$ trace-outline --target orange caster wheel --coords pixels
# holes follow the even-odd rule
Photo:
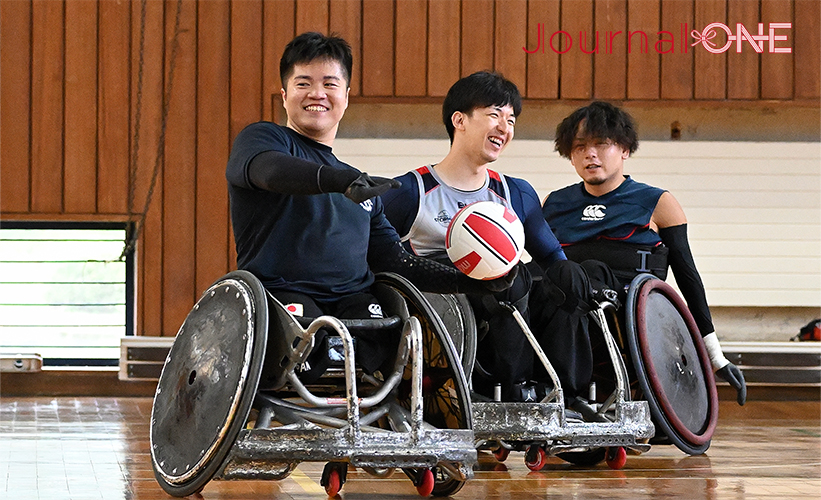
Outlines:
[[[423,469],[420,473],[418,477],[416,486],[418,494],[423,497],[427,497],[431,495],[433,491],[435,484],[435,479],[432,470],[428,469]]]
[[[325,488],[326,494],[330,497],[336,497],[339,493],[346,480],[347,467],[347,463],[330,462],[325,465],[320,483]]]
[[[627,456],[626,451],[623,447],[612,447],[608,449],[606,455],[606,463],[611,469],[618,470],[622,469],[625,465],[627,460]]]
[[[527,451],[525,459],[526,466],[532,471],[539,471],[544,468],[547,463],[547,453],[541,446],[535,445],[531,445]]]
[[[498,462],[504,462],[508,457],[511,450],[501,445],[497,449],[493,451],[493,455]]]

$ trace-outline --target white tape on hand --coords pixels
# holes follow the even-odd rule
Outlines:
[[[703,337],[703,340],[713,367],[714,371],[717,371],[730,363],[728,359],[724,355],[720,345],[719,341],[715,332],[713,332]]]

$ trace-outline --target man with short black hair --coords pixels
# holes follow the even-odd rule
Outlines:
[[[566,395],[570,398],[587,392],[592,370],[589,339],[565,336],[565,327],[571,323],[586,322],[592,289],[582,268],[577,264],[567,261],[559,243],[541,214],[538,195],[527,181],[502,174],[489,168],[513,139],[515,122],[522,109],[521,98],[517,86],[499,74],[481,71],[460,79],[449,90],[442,105],[442,118],[451,142],[451,149],[441,162],[421,167],[397,178],[403,186],[383,195],[386,216],[397,229],[409,251],[451,264],[446,254],[445,238],[449,222],[463,206],[482,201],[491,201],[502,204],[516,213],[525,229],[525,248],[533,259],[532,265],[520,266],[519,274],[510,289],[495,295],[494,301],[468,295],[478,320],[487,322],[487,334],[477,347],[477,361],[491,376],[490,381],[474,375],[474,389],[486,396],[493,396],[493,384],[500,384],[502,401],[525,401],[539,399],[540,393],[549,380],[527,339],[510,312],[499,307],[499,301],[514,304],[528,322],[530,314],[529,305],[532,287],[548,304],[539,304],[539,317],[547,313],[543,309],[550,308],[549,319],[553,321],[552,328],[536,329],[534,333],[557,371]],[[543,293],[548,282],[553,296]],[[535,273],[537,280],[531,280],[531,273]]]
[[[374,280],[374,272],[393,271],[403,275],[427,291],[488,293],[509,287],[508,277],[489,282],[473,280],[452,268],[408,254],[401,245],[398,235],[385,217],[379,195],[400,184],[392,179],[372,177],[338,160],[332,150],[339,123],[347,107],[352,61],[350,45],[342,38],[310,32],[295,37],[285,48],[280,64],[282,83],[281,93],[287,116],[286,127],[264,121],[249,125],[240,132],[234,142],[226,169],[238,267],[252,272],[274,296],[298,315],[313,317],[328,314],[341,318],[381,318],[381,308],[369,289]],[[393,357],[398,339],[368,338],[366,332],[357,336],[357,362],[370,373]],[[321,375],[324,349],[318,348],[310,370],[310,378]]]

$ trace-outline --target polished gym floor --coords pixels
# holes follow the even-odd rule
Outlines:
[[[817,401],[788,402],[752,401],[742,408],[729,401],[721,401],[719,424],[710,449],[704,456],[687,457],[672,446],[655,445],[646,455],[630,456],[623,470],[610,470],[603,464],[594,468],[579,468],[553,458],[544,470],[532,473],[524,464],[523,453],[514,451],[504,463],[498,463],[490,453],[480,452],[475,475],[454,498],[469,499],[680,499],[821,499],[821,404]],[[23,500],[153,500],[170,498],[154,480],[149,457],[148,426],[151,398],[90,398],[3,398],[0,402],[0,498]],[[281,481],[213,481],[206,485],[199,499],[269,500],[327,498],[319,483],[323,463],[302,463],[289,478]],[[419,498],[415,488],[402,472],[380,479],[358,471],[350,473],[340,495],[343,499]]]

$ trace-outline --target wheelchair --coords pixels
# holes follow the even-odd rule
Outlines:
[[[626,449],[636,453],[648,452],[652,444],[673,444],[686,453],[694,455],[703,453],[708,447],[717,422],[718,399],[709,359],[689,310],[672,287],[651,274],[641,274],[634,279],[628,289],[626,307],[619,308],[616,300],[601,300],[590,314],[597,329],[591,329],[595,366],[589,407],[584,405],[580,408],[582,419],[567,416],[560,383],[548,359],[516,309],[511,311],[552,380],[553,389],[540,403],[473,402],[474,430],[478,449],[490,449],[498,461],[504,461],[512,450],[525,452],[525,463],[531,470],[540,470],[551,455],[580,466],[592,466],[605,461],[611,468],[618,469],[626,465]],[[476,322],[468,301],[462,296],[429,297],[447,326],[458,352],[463,353],[463,368],[468,377],[477,369],[475,357],[477,339]]]
[[[371,290],[388,316],[383,319],[343,320],[326,315],[314,319],[296,318],[262,286],[258,279],[246,271],[234,271],[222,277],[204,292],[182,325],[165,362],[154,398],[150,428],[150,450],[155,479],[169,495],[183,497],[200,491],[211,479],[285,479],[301,461],[326,462],[320,482],[330,497],[336,495],[344,485],[349,467],[357,467],[377,477],[389,476],[398,467],[411,479],[420,496],[455,494],[473,474],[472,469],[477,460],[467,383],[452,342],[431,306],[411,283],[395,274],[379,274]],[[369,329],[397,333],[400,340],[391,373],[365,373],[355,365],[355,332]],[[332,332],[339,357],[315,382],[303,383],[297,372],[309,357],[320,329]]]
[[[583,414],[566,411],[564,397],[559,379],[549,360],[518,310],[509,304],[499,304],[515,317],[521,331],[509,334],[524,334],[551,379],[552,388],[540,402],[508,402],[473,400],[472,405],[475,437],[478,450],[491,450],[498,461],[505,461],[511,451],[525,451],[525,465],[533,471],[542,470],[550,456],[556,456],[575,465],[592,466],[605,461],[610,468],[619,469],[625,465],[628,449],[638,454],[650,450],[648,441],[654,434],[647,401],[630,401],[629,381],[623,359],[604,316],[606,310],[616,308],[612,301],[602,301],[591,314],[602,330],[602,338],[608,347],[615,381],[611,391],[601,403],[584,407]],[[457,352],[465,353],[463,368],[467,375],[485,372],[471,356],[475,356],[477,337],[476,321],[469,303],[464,296],[445,295],[439,298],[427,297],[436,307],[454,341]]]

